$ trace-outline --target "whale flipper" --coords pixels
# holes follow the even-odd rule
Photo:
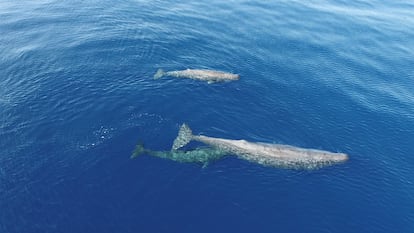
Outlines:
[[[186,145],[191,141],[193,137],[192,132],[188,125],[184,123],[180,128],[177,138],[175,139],[173,143],[172,150],[176,150]]]
[[[165,73],[162,69],[158,69],[155,75],[154,74],[154,79],[158,79],[162,77],[162,75],[163,77]]]

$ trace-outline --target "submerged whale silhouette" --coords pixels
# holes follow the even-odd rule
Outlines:
[[[343,153],[336,153],[320,150],[300,148],[287,145],[248,142],[244,140],[236,140],[217,138],[199,135],[200,136],[193,135],[191,129],[185,124],[183,124],[180,129],[177,137],[174,141],[172,148],[173,152],[184,146],[193,140],[201,142],[211,146],[221,151],[236,155],[240,158],[263,165],[268,166],[297,169],[315,169],[330,165],[344,162],[348,160],[348,155]]]
[[[133,159],[143,154],[148,154],[152,156],[168,159],[179,162],[184,163],[197,163],[202,164],[204,168],[210,163],[219,159],[223,157],[229,153],[220,149],[212,148],[208,148],[202,147],[191,150],[185,151],[181,150],[163,151],[156,151],[144,148],[143,144],[139,143],[136,146],[130,158]]]
[[[180,78],[187,78],[199,80],[206,81],[209,83],[215,82],[228,81],[238,80],[239,79],[239,75],[225,72],[212,70],[202,69],[190,69],[175,71],[171,71],[165,72],[161,69],[158,69],[158,70],[154,76],[154,79],[158,79],[164,76],[170,76]]]

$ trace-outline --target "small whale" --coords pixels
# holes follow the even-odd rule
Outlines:
[[[236,140],[217,138],[200,135],[199,136],[193,135],[191,130],[188,125],[183,124],[180,129],[177,137],[174,141],[172,148],[173,151],[178,149],[184,146],[193,140],[198,141],[211,146],[221,151],[225,151],[229,154],[237,155],[239,158],[266,166],[296,169],[303,169],[307,170],[316,169],[327,166],[344,162],[348,160],[348,155],[343,153],[335,153],[321,150],[300,148],[292,146],[286,145],[263,143],[256,143],[243,140]]]
[[[210,163],[215,161],[223,157],[228,154],[227,152],[219,149],[213,148],[209,148],[201,147],[191,150],[185,151],[181,150],[163,151],[155,151],[144,148],[143,144],[138,143],[135,148],[130,158],[133,159],[137,157],[142,154],[148,154],[152,156],[168,159],[178,162],[185,163],[197,163],[202,164],[204,168]]]
[[[158,79],[164,76],[169,76],[179,78],[188,78],[197,80],[206,81],[209,83],[217,82],[230,81],[237,80],[240,78],[238,74],[235,74],[219,71],[203,69],[190,69],[175,71],[170,71],[166,72],[161,69],[158,69],[158,70],[154,76],[154,79]]]

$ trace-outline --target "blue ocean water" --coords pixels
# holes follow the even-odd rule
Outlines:
[[[113,1],[61,1],[51,0],[29,1],[6,1],[0,3],[0,232],[267,232],[414,232],[414,3],[407,1],[348,1],[334,0],[288,1],[155,1],[135,0]],[[194,132],[216,137],[275,143],[347,153],[351,157],[347,163],[312,171],[305,171],[264,167],[229,156],[204,168],[197,164],[185,164],[144,155],[134,160],[129,158],[137,142],[141,141],[152,150],[169,150],[180,126],[184,122],[190,125]],[[213,84],[187,79],[163,78],[156,81],[152,78],[158,68],[177,70],[189,68],[207,68],[240,74],[240,81]]]

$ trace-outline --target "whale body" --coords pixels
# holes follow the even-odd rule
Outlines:
[[[158,69],[158,70],[154,76],[154,79],[158,79],[164,76],[168,76],[180,78],[188,78],[198,80],[206,81],[209,83],[216,82],[239,80],[239,75],[220,71],[203,69],[190,69],[174,71],[170,71],[166,72],[161,69]]]
[[[202,164],[204,168],[210,163],[215,161],[223,157],[229,153],[221,149],[213,148],[198,148],[191,150],[185,151],[181,150],[161,151],[156,151],[144,148],[144,146],[139,143],[135,148],[130,158],[132,159],[137,157],[143,154],[149,154],[149,155],[161,158],[168,159],[178,162],[185,163],[197,163]]]
[[[321,150],[300,148],[292,146],[286,145],[264,143],[260,143],[249,142],[245,140],[237,140],[217,138],[200,135],[193,135],[191,129],[185,124],[183,124],[180,129],[177,137],[174,141],[172,148],[173,151],[178,149],[184,146],[188,143],[193,140],[201,142],[211,146],[219,150],[236,155],[240,158],[266,166],[278,167],[296,169],[316,169],[326,166],[344,162],[348,160],[348,155],[343,153],[335,153]]]

